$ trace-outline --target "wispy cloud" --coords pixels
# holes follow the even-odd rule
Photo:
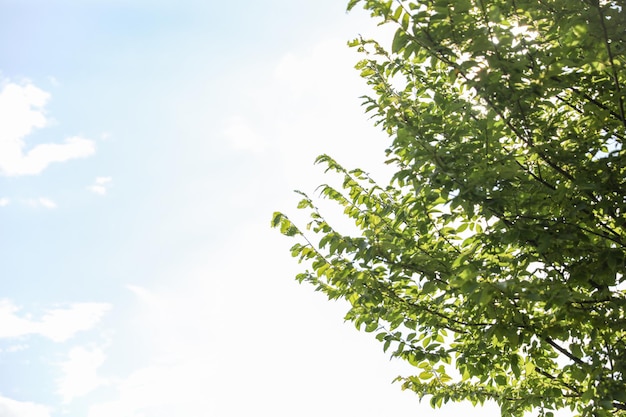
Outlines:
[[[111,305],[106,303],[75,303],[66,308],[49,309],[39,322],[39,333],[47,337],[56,342],[61,342],[71,338],[77,332],[89,330],[98,322],[111,307]]]
[[[83,396],[94,390],[107,382],[98,375],[97,371],[104,362],[106,357],[102,349],[96,348],[76,347],[70,350],[67,360],[61,364],[61,370],[64,376],[58,380],[58,393],[63,397],[63,403],[67,404],[75,398]]]
[[[212,377],[205,364],[190,361],[173,365],[155,365],[135,371],[118,386],[119,398],[116,400],[95,405],[90,408],[88,417],[135,416],[149,415],[155,417],[164,417],[174,415],[194,415],[201,409],[203,415],[212,415],[214,398],[206,390],[212,383]]]
[[[43,198],[39,198],[38,201],[40,205],[46,208],[52,209],[57,207],[56,203],[53,201],[49,199],[45,198],[41,197]]]
[[[41,335],[55,342],[63,342],[73,337],[76,333],[91,329],[111,307],[108,303],[75,303],[63,308],[48,309],[39,320],[35,320],[31,317],[18,315],[20,308],[8,299],[2,299],[0,303],[0,338],[13,338],[30,335]]]
[[[117,341],[113,343],[133,343],[127,349],[141,345],[142,364],[128,374],[119,376],[106,390],[115,389],[115,396],[101,403],[93,402],[87,417],[142,416],[160,417],[196,415],[200,409],[203,415],[237,415],[262,414],[308,417],[328,414],[373,416],[384,413],[383,409],[370,411],[371,405],[354,404],[339,398],[366,398],[370,395],[399,395],[390,402],[400,410],[400,390],[388,383],[401,371],[389,366],[388,358],[382,355],[379,345],[364,343],[363,335],[350,329],[341,320],[344,304],[329,305],[315,294],[304,292],[294,284],[292,293],[282,283],[282,278],[257,279],[258,275],[234,272],[232,266],[240,263],[238,251],[225,251],[206,256],[199,264],[185,264],[174,284],[159,286],[126,286],[137,298],[136,310],[132,316],[133,340]],[[264,230],[264,226],[247,224],[234,232],[240,249],[251,254],[248,260],[255,265],[255,271],[271,271],[277,277],[289,276],[291,270],[285,265],[278,265],[269,253],[277,247],[281,237]],[[329,393],[341,393],[325,402],[316,402],[311,394],[318,388],[322,380]],[[278,294],[266,295],[267,286],[281,290]],[[329,341],[337,341],[338,348],[328,348]],[[379,383],[372,384],[371,374],[377,374]],[[236,303],[224,295],[236,293]],[[329,349],[338,353],[326,355],[318,353]],[[246,390],[246,401],[241,401],[241,389]],[[371,348],[366,354],[363,345]],[[249,391],[244,387],[257,387]]]
[[[97,177],[94,182],[93,184],[88,187],[87,188],[94,193],[101,195],[105,195],[107,192],[110,185],[112,181],[112,177]]]
[[[53,209],[57,208],[57,203],[52,200],[48,198],[44,197],[39,197],[41,198],[36,198],[23,200],[23,203],[31,207],[42,207],[48,209]]]
[[[249,125],[247,121],[240,117],[232,117],[228,122],[223,132],[232,147],[236,150],[255,152],[261,152],[266,148],[267,144],[264,138],[253,129]]]
[[[10,202],[11,201],[7,198],[0,198],[0,207],[2,207],[7,206]]]
[[[23,402],[14,400],[0,395],[0,416],[5,417],[50,417],[51,415],[48,407],[30,402]]]
[[[53,162],[64,162],[71,159],[87,157],[95,153],[95,145],[93,141],[77,136],[66,138],[63,143],[39,144],[30,149],[25,151],[26,145],[23,139],[35,129],[45,127],[48,121],[45,114],[45,106],[50,98],[49,94],[30,83],[20,84],[5,82],[0,84],[0,118],[3,122],[0,126],[0,172],[8,176],[31,175],[39,174]]]
[[[216,380],[212,367],[216,361],[206,339],[207,332],[199,331],[194,323],[204,321],[207,317],[206,309],[212,307],[205,305],[198,311],[196,302],[178,297],[182,294],[171,295],[168,290],[156,291],[141,286],[127,285],[128,289],[136,296],[142,311],[141,318],[135,315],[139,327],[137,336],[139,341],[144,331],[151,334],[158,330],[154,336],[155,349],[145,353],[150,359],[149,364],[134,370],[124,377],[111,381],[111,385],[116,391],[115,398],[105,402],[93,404],[89,410],[88,417],[98,417],[121,416],[138,417],[144,415],[155,417],[164,417],[174,415],[195,415],[200,409],[204,415],[216,414],[214,410],[215,394],[212,390]],[[187,334],[191,329],[193,334]]]
[[[367,170],[379,181],[389,175],[390,168],[380,162],[385,149],[384,133],[372,128],[366,123],[367,117],[359,105],[362,100],[357,98],[369,93],[367,86],[359,78],[353,66],[362,57],[346,46],[345,40],[333,37],[324,39],[308,48],[285,54],[274,68],[271,89],[263,94],[258,92],[255,97],[277,96],[279,101],[268,103],[265,108],[274,110],[274,114],[266,119],[280,121],[273,129],[272,141],[288,175],[284,179],[299,189],[310,189],[319,185],[317,177],[311,174],[311,169],[302,169],[311,166],[314,157],[323,153],[329,153],[346,167],[360,167]]]
[[[48,76],[47,79],[50,83],[51,85],[55,87],[59,87],[61,85],[59,81],[53,76]]]
[[[14,344],[16,345],[11,345],[8,347],[4,349],[0,349],[0,353],[13,353],[25,350],[29,348],[29,345],[23,344]]]

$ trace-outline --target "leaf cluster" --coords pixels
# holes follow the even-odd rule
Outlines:
[[[302,238],[292,249],[292,255],[311,266],[297,278],[310,283],[330,297],[347,299],[352,306],[346,317],[365,331],[374,332],[385,348],[417,368],[417,375],[400,379],[401,384],[437,406],[449,401],[498,402],[504,416],[521,416],[525,411],[538,410],[543,415],[566,406],[584,416],[626,416],[626,329],[624,272],[626,268],[625,159],[626,10],[620,2],[605,0],[432,0],[410,1],[350,0],[348,9],[361,5],[383,24],[395,25],[396,32],[389,51],[374,40],[359,38],[350,43],[365,55],[357,67],[374,92],[363,104],[392,139],[386,157],[398,168],[389,186],[381,187],[361,170],[348,171],[326,154],[317,160],[344,180],[340,189],[322,185],[320,194],[341,206],[360,232],[354,236],[338,233],[306,194],[298,206],[311,214],[307,229],[320,237],[316,244],[284,215],[277,212],[271,222],[285,234]]]

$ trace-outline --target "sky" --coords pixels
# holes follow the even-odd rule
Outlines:
[[[415,372],[406,364],[390,360],[379,342],[343,320],[347,305],[330,301],[293,278],[302,268],[288,254],[293,242],[269,227],[272,211],[282,211],[297,218],[295,188],[314,194],[315,187],[329,180],[312,161],[325,152],[347,167],[361,167],[384,182],[391,172],[383,163],[388,140],[362,111],[359,97],[369,91],[353,67],[359,58],[345,43],[360,34],[387,37],[364,12],[345,13],[345,2],[333,0],[280,0],[227,2],[210,0],[0,0],[0,385],[0,417],[297,416],[402,416],[496,415],[495,406],[474,409],[466,403],[434,411],[391,380]]]

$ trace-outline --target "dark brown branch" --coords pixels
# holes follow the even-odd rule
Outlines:
[[[560,383],[565,387],[569,389],[573,392],[578,396],[580,395],[580,390],[576,387],[571,384],[568,383],[560,380],[556,377],[540,368],[536,367],[535,366],[536,371],[547,378]]]
[[[551,346],[570,359],[579,365],[588,366],[588,364],[583,361],[579,358],[575,356],[570,352],[566,349],[559,345],[550,338],[546,337],[542,339]]]

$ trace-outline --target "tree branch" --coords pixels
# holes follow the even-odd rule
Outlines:
[[[548,337],[544,337],[543,340],[558,351],[563,354],[576,363],[580,365],[586,366],[590,366],[585,362],[583,361],[579,358],[575,356],[570,352],[564,348],[559,345],[550,338]]]
[[[615,66],[614,59],[606,26],[604,12],[598,1],[594,5],[599,14],[600,20],[600,24],[602,28],[603,32],[604,44],[606,48],[609,60],[609,64],[611,68],[613,78],[615,85],[615,89],[617,93],[619,107],[622,124],[626,130],[626,119],[624,107],[624,99],[621,94],[621,89],[619,77]]]

